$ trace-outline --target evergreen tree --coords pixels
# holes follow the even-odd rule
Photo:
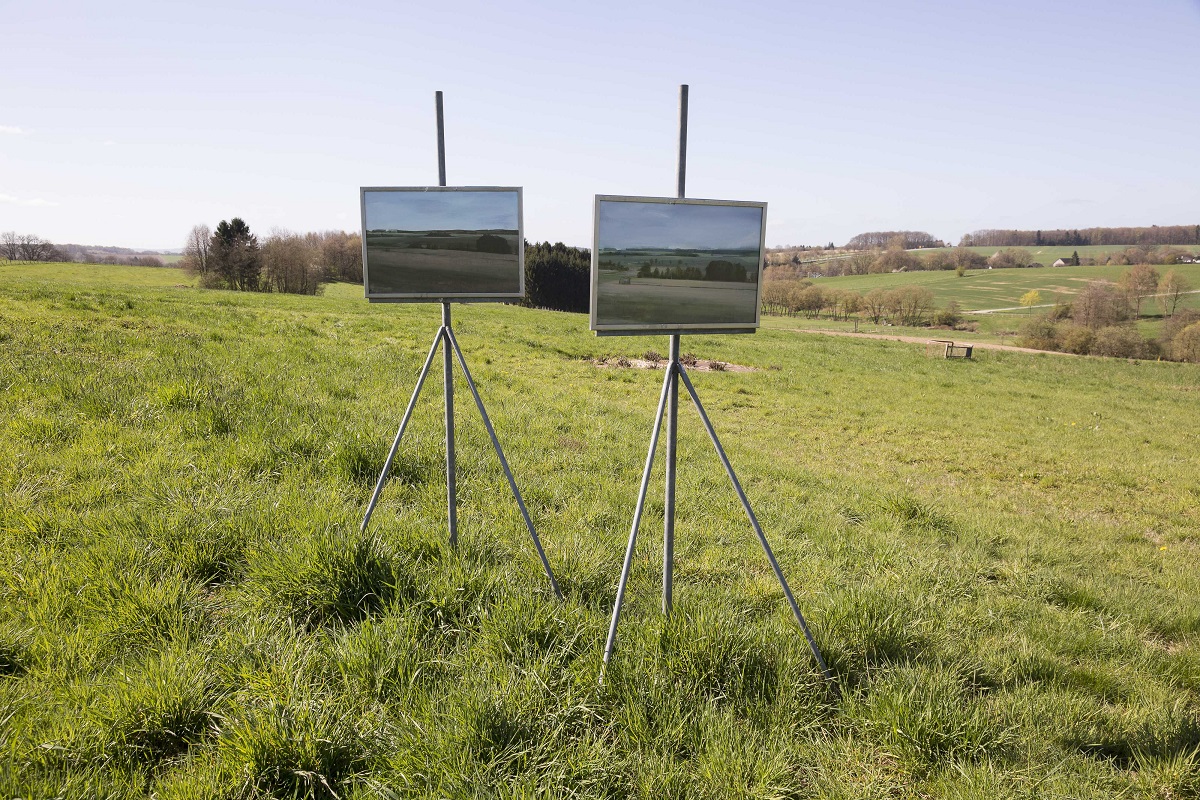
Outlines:
[[[1080,258],[1077,250],[1073,252],[1071,264],[1075,266],[1080,266]]]
[[[216,276],[216,283],[222,287],[254,292],[261,288],[261,260],[257,240],[243,220],[236,217],[229,221],[221,221],[213,234],[210,246],[210,272]]]
[[[590,277],[590,252],[586,249],[570,247],[560,242],[552,244],[547,242],[530,245],[527,241],[525,247],[525,278],[526,296],[524,304],[533,307],[576,312],[586,312],[589,307]],[[643,271],[649,274],[650,268],[647,264],[638,269],[638,277],[645,277]]]

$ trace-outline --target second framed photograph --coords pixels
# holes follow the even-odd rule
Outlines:
[[[519,299],[524,295],[522,195],[519,187],[365,187],[360,190],[362,218],[364,281],[366,299],[377,302],[500,301]]]
[[[761,273],[765,250],[766,203],[600,195],[595,197],[590,328],[600,335],[701,332],[753,332],[759,325]]]

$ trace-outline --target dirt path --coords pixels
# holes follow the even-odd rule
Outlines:
[[[792,332],[814,334],[897,341],[925,345],[937,337],[920,337],[880,334],[858,333],[847,331],[841,331],[814,329],[784,329]],[[1049,351],[998,344],[969,341],[955,338],[955,344],[968,344],[980,350],[991,350],[1076,357],[1075,354],[1053,351]]]

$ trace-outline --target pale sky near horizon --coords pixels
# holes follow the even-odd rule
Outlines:
[[[201,4],[0,0],[5,45],[0,90],[0,227],[61,242],[177,249],[192,225],[240,216],[260,235],[277,226],[300,231],[359,228],[358,187],[437,184],[433,92],[445,90],[449,184],[523,186],[526,238],[591,246],[593,195],[674,195],[678,84],[690,84],[688,197],[769,202],[767,245],[839,243],[864,230],[914,229],[953,241],[977,228],[1072,227],[1200,223],[1200,105],[1195,98],[1200,61],[1200,0],[1082,0],[938,3],[896,0],[605,3],[212,2]]]

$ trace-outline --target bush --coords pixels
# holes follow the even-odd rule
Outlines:
[[[935,311],[933,317],[933,325],[936,327],[954,328],[962,319],[957,302],[951,301],[945,309]]]
[[[1144,358],[1148,356],[1149,350],[1148,344],[1134,328],[1118,326],[1109,326],[1099,330],[1095,335],[1091,348],[1091,354],[1110,357],[1137,358]]]
[[[1061,349],[1066,352],[1084,356],[1089,353],[1095,337],[1092,331],[1085,326],[1069,325],[1059,331]]]
[[[1018,342],[1020,346],[1034,349],[1047,350],[1059,350],[1059,344],[1058,329],[1049,314],[1042,314],[1026,321],[1021,325]]]
[[[1174,338],[1171,343],[1171,357],[1177,360],[1200,364],[1200,322],[1196,322],[1181,330]]]

